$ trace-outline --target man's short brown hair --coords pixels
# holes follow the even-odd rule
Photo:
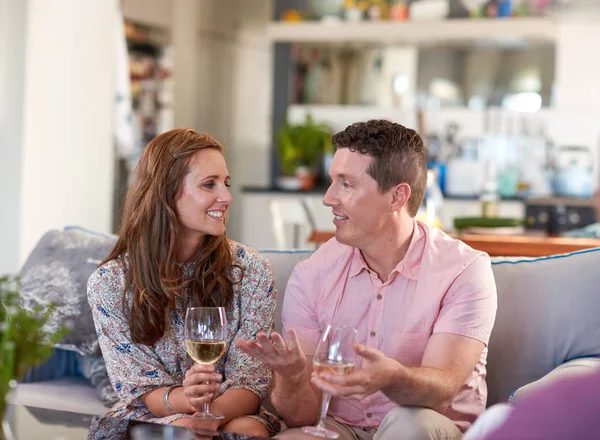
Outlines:
[[[411,189],[411,195],[407,204],[409,215],[415,217],[425,195],[427,174],[426,161],[426,151],[422,139],[417,132],[401,125],[384,120],[369,120],[371,121],[354,123],[332,137],[332,142],[336,148],[347,148],[351,151],[370,156],[374,159],[367,173],[376,181],[381,193],[400,183],[407,183]]]

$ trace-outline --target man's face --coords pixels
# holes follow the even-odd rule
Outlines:
[[[367,172],[373,160],[370,156],[351,151],[347,148],[341,148],[336,152],[329,172],[331,183],[323,200],[324,205],[332,208],[336,230],[336,239],[341,243],[362,249],[384,233],[391,222],[392,214],[393,188],[381,194],[377,183]]]

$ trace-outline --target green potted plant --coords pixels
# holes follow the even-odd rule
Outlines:
[[[304,122],[299,124],[292,124],[287,120],[279,130],[277,148],[281,172],[276,183],[283,189],[298,190],[307,190],[314,186],[319,170],[319,166],[326,151],[332,149],[331,138],[333,131],[328,125],[321,123],[315,123],[311,115],[307,114]]]
[[[16,385],[16,381],[22,377],[32,367],[42,363],[49,358],[53,350],[53,344],[61,340],[66,332],[62,330],[53,335],[47,335],[43,328],[54,308],[50,306],[44,310],[37,309],[32,313],[25,310],[19,305],[19,281],[17,277],[3,275],[0,279],[0,420],[4,417],[6,406],[6,399],[9,392]],[[4,439],[4,431],[0,428],[0,439]]]

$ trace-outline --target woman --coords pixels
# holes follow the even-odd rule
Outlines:
[[[175,129],[158,136],[148,144],[138,164],[126,199],[119,239],[110,254],[90,278],[88,284],[88,298],[93,314],[99,341],[113,387],[121,400],[111,411],[111,416],[204,429],[216,429],[250,435],[271,436],[279,430],[278,421],[260,407],[260,402],[267,397],[270,389],[271,373],[265,366],[242,353],[233,342],[239,339],[252,339],[255,333],[272,329],[277,294],[269,263],[254,250],[226,238],[227,212],[232,199],[228,189],[230,180],[220,144],[209,136],[189,129]],[[225,306],[227,314],[229,335],[226,352],[214,367],[194,364],[184,346],[183,322],[187,306]],[[210,412],[224,415],[224,420],[204,421],[185,416],[202,410],[204,401],[211,401]]]

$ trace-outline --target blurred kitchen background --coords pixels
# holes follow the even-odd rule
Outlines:
[[[600,0],[97,0],[86,2],[63,0],[0,0],[0,204],[2,208],[0,273],[14,271],[45,230],[76,224],[105,233],[117,233],[121,206],[131,172],[145,144],[157,134],[174,127],[185,126],[210,133],[223,143],[234,187],[228,235],[258,249],[317,246],[311,233],[333,231],[331,211],[320,204],[327,185],[326,173],[333,152],[328,138],[352,122],[382,117],[416,129],[427,143],[429,174],[427,198],[418,217],[454,234],[456,217],[510,218],[496,233],[558,237],[596,223],[592,195],[599,183],[600,117]]]

